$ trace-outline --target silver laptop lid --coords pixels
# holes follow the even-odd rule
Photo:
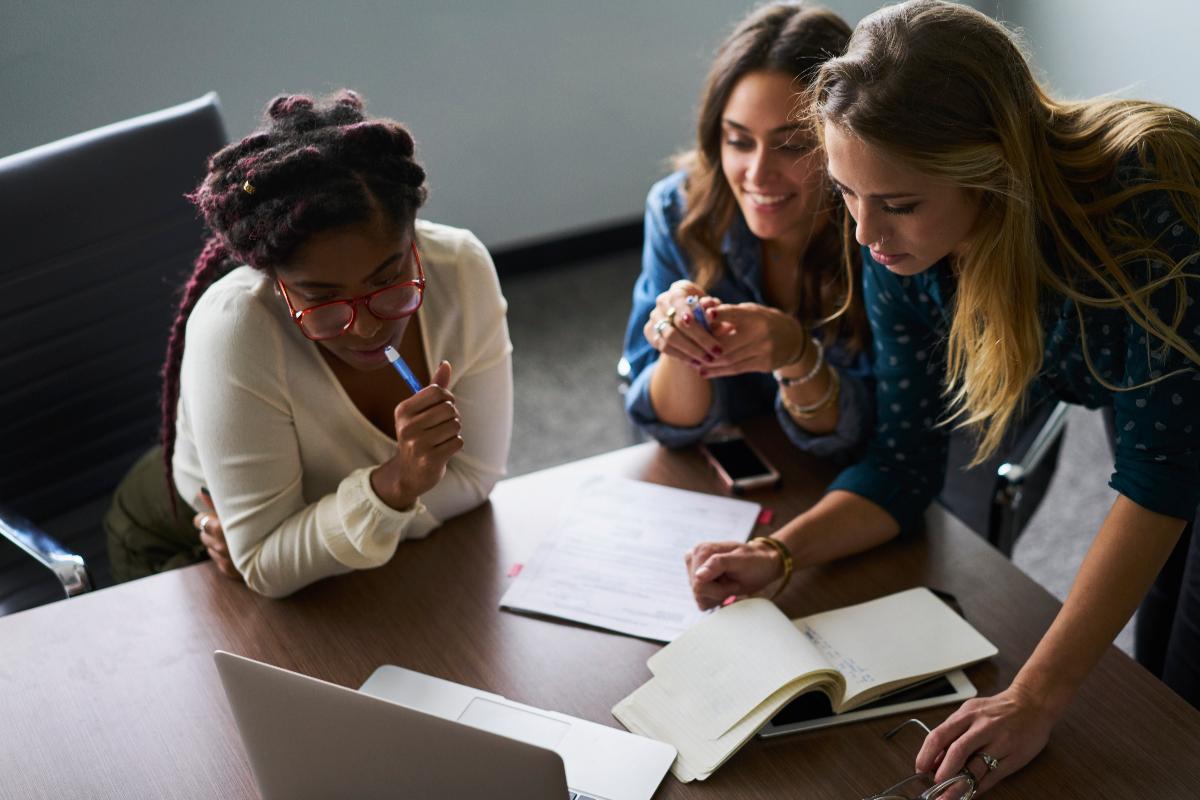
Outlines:
[[[350,689],[222,651],[215,652],[214,659],[263,799],[351,797],[453,798],[503,796],[553,800],[569,797],[562,759],[553,751],[400,706]]]

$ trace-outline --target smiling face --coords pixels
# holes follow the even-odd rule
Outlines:
[[[277,272],[296,311],[334,300],[357,298],[399,281],[417,279],[418,270],[411,245],[413,234],[411,225],[399,232],[394,224],[377,215],[372,221],[324,231],[310,237]],[[375,370],[388,364],[383,348],[390,345],[398,349],[406,328],[416,315],[394,320],[380,319],[372,314],[364,303],[358,303],[354,324],[340,336],[315,342],[324,350],[349,366],[359,370]]]
[[[722,115],[721,161],[723,173],[751,231],[760,239],[794,245],[803,245],[821,220],[823,178],[820,160],[799,124],[788,120],[798,89],[791,77],[781,73],[759,71],[747,74],[734,86]]]
[[[961,252],[975,224],[979,210],[978,193],[936,179],[897,162],[843,128],[827,122],[824,129],[829,174],[856,223],[856,237],[859,243],[869,247],[873,258],[892,272],[903,275],[914,275],[924,271],[949,254]]]

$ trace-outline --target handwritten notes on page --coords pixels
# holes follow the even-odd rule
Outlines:
[[[704,615],[696,607],[688,582],[684,555],[692,546],[705,541],[746,539],[753,528],[760,506],[746,501],[677,489],[621,478],[597,476],[582,481],[572,496],[563,498],[562,515],[500,601],[503,608],[558,617],[656,641],[670,642]]]
[[[718,610],[647,660],[653,678],[613,707],[613,715],[631,731],[674,745],[679,753],[671,771],[683,782],[707,778],[788,702],[807,691],[822,691],[836,713],[852,710],[889,691],[996,655],[996,647],[925,587],[918,587],[855,605],[790,620],[768,599],[747,599]]]

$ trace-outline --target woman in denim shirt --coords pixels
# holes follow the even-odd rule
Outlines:
[[[850,32],[845,22],[825,9],[778,3],[759,9],[741,22],[720,47],[702,98],[697,148],[678,159],[681,170],[655,184],[647,199],[643,271],[636,284],[624,352],[634,378],[625,402],[632,420],[664,444],[676,448],[694,443],[718,425],[765,413],[773,407],[785,432],[800,449],[845,462],[854,456],[869,432],[872,403],[866,317],[852,277],[843,270],[843,231],[814,141],[788,116],[799,94],[825,59],[843,50]],[[846,306],[845,311],[834,323],[821,324]]]

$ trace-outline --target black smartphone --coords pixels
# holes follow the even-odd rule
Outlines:
[[[722,428],[707,437],[700,445],[701,450],[720,479],[732,493],[739,494],[753,489],[778,487],[781,479],[778,471],[766,461],[764,457],[744,439],[740,431],[728,428]]]

